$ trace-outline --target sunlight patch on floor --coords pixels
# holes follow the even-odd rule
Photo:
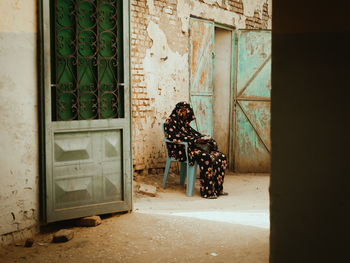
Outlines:
[[[157,214],[166,215],[195,218],[203,220],[208,220],[212,221],[229,223],[234,224],[238,224],[257,227],[267,229],[270,227],[269,214],[268,212],[244,211],[238,212],[240,211],[201,211],[189,212],[191,211],[183,212],[161,211],[145,211],[139,210],[138,213]]]

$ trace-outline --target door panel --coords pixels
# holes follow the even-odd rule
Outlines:
[[[197,124],[193,128],[197,129],[200,133],[210,135],[212,135],[213,131],[213,126],[212,124],[213,120],[212,111],[213,99],[212,95],[204,96],[206,95],[194,95],[191,99],[191,103],[193,107],[196,118],[195,122],[192,122],[191,125]]]
[[[260,139],[257,134],[246,115],[242,110],[242,108],[238,106],[236,110],[236,123],[237,135],[236,151],[237,155],[235,157],[236,171],[241,172],[267,172],[270,168],[270,156],[266,153],[266,149],[264,145]]]
[[[191,18],[190,21],[190,100],[196,117],[195,128],[201,133],[213,136],[213,88],[214,84],[213,82],[214,66],[213,62],[214,50],[214,25],[212,22]]]
[[[45,43],[52,43],[44,46],[45,96],[45,147],[46,169],[45,173],[46,187],[46,221],[50,222],[92,215],[132,210],[131,195],[132,177],[130,149],[130,115],[129,66],[129,22],[128,1],[108,0],[57,0],[53,1],[43,1]]]
[[[266,67],[266,63],[271,60],[271,32],[266,30],[238,30],[238,61],[237,90],[237,94],[241,95],[243,90],[247,89],[249,86],[251,89],[251,82],[256,79],[257,74],[261,74],[262,69],[265,69],[264,73],[269,73],[262,75],[268,77],[265,79],[270,80],[269,76],[270,72],[270,67]]]
[[[68,121],[53,122],[51,137],[52,151],[47,152],[48,162],[46,178],[47,182],[47,221],[49,222],[84,216],[131,210],[131,187],[132,181],[130,147],[130,133],[128,121],[124,119],[105,119],[103,120]]]
[[[54,157],[53,178],[55,186],[54,199],[55,208],[70,207],[105,202],[102,189],[108,189],[107,196],[111,196],[111,192],[115,193],[112,199],[108,197],[108,201],[118,201],[123,200],[122,193],[122,168],[121,163],[122,157],[121,130],[112,131],[79,132],[57,133],[54,136]]]
[[[271,85],[271,32],[263,30],[239,30],[238,34],[237,53],[238,51],[237,64],[237,69],[236,94],[234,99],[235,107],[235,169],[239,172],[270,172],[270,153],[271,149],[270,134],[270,107]]]
[[[270,78],[271,70],[271,58],[269,58],[266,63],[258,73],[251,81],[249,85],[243,92],[239,97],[242,99],[244,98],[251,99],[263,99],[270,100],[271,94],[271,76]]]
[[[267,150],[269,151],[271,150],[270,129],[270,102],[266,101],[246,101],[240,100],[239,105],[240,109],[242,110],[249,120],[251,126],[256,130],[257,136],[261,137],[262,142],[266,145]]]

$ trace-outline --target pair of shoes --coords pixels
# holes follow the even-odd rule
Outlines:
[[[230,193],[222,191],[218,194],[221,195],[226,196]]]
[[[206,197],[206,199],[217,199],[217,196],[215,195],[210,196]]]

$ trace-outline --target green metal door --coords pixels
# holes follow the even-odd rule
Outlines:
[[[203,134],[213,136],[213,110],[214,66],[214,23],[208,21],[192,18],[190,20],[190,99],[196,118],[196,129]]]
[[[271,85],[271,32],[264,30],[238,30],[237,58],[235,94],[234,98],[235,120],[234,156],[235,164],[235,170],[239,172],[270,172],[270,153],[271,149],[270,134],[270,107]]]
[[[130,140],[130,96],[129,73],[129,2],[116,0],[55,0],[53,1],[43,1],[44,23],[45,116],[46,198],[46,221],[50,222],[91,215],[131,210],[132,180]]]

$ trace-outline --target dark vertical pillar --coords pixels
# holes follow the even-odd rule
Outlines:
[[[271,234],[270,239],[270,262],[349,262],[348,250],[349,242],[348,231],[350,223],[346,214],[350,209],[349,203],[350,189],[350,166],[349,130],[350,98],[345,92],[350,89],[350,24],[348,20],[349,4],[325,4],[321,1],[314,0],[306,1],[283,1],[273,0],[272,74],[272,171],[270,189]]]

